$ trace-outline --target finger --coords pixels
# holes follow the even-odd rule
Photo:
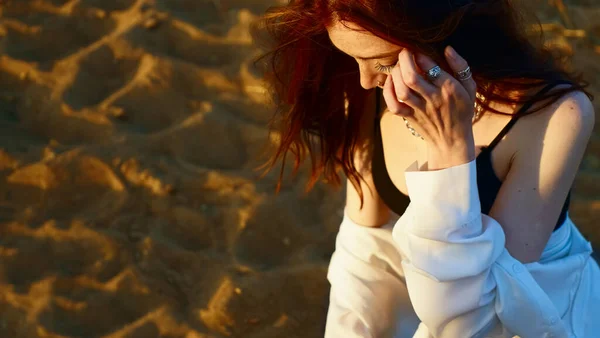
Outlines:
[[[396,98],[399,102],[404,103],[414,108],[419,108],[423,100],[419,95],[405,84],[399,64],[397,64],[390,73],[391,75],[391,80]]]
[[[397,115],[404,116],[409,116],[413,114],[413,109],[407,104],[398,100],[395,93],[394,83],[391,75],[388,76],[384,84],[383,93],[384,99],[386,103],[388,110],[393,113]]]
[[[419,68],[415,60],[414,54],[403,48],[399,56],[399,62],[404,82],[407,86],[424,97],[428,97],[437,92],[437,88],[420,74]],[[427,70],[435,66],[435,64],[431,67],[427,68]]]
[[[437,66],[438,66],[433,59],[426,55],[418,53],[415,57],[415,61],[419,68],[427,74],[429,70]],[[448,74],[447,72],[440,68],[440,73],[437,78],[433,79],[428,77],[429,81],[438,87],[440,87],[446,82],[452,79],[452,75]]]
[[[447,46],[445,50],[445,55],[449,65],[453,72],[457,73],[465,70],[469,67],[468,63],[464,58],[459,55],[453,47]],[[471,75],[468,79],[458,81],[465,87],[471,98],[471,99],[475,99],[476,91],[477,87],[476,83]]]

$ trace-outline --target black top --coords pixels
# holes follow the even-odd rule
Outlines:
[[[557,81],[546,86],[529,101],[523,105],[491,143],[486,147],[482,147],[482,150],[476,159],[477,175],[477,181],[482,213],[488,215],[500,189],[502,182],[495,173],[492,165],[491,156],[491,152],[494,148],[507,133],[520,117],[524,113],[535,103],[537,99],[559,84],[571,84],[570,82],[562,81]],[[379,119],[380,107],[379,96],[381,88],[377,88],[376,108],[376,112],[378,119],[375,124],[375,146],[372,167],[374,183],[376,189],[387,206],[398,215],[402,215],[405,211],[410,201],[409,197],[397,189],[391,180],[387,171],[385,164]],[[559,218],[554,230],[558,229],[564,222],[570,203],[571,190],[569,193],[564,204]]]

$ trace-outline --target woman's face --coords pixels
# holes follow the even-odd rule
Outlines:
[[[337,21],[334,25],[327,28],[330,39],[334,46],[344,53],[354,58],[357,62],[359,67],[361,86],[365,89],[372,89],[378,85],[378,81],[382,84],[384,83],[388,74],[398,61],[398,55],[402,48],[373,35],[367,31],[357,31],[352,29],[361,29],[358,25],[351,23],[346,23],[350,28],[345,27],[341,22]]]

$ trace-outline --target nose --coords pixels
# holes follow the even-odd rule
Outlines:
[[[365,65],[359,65],[360,73],[360,81],[361,85],[364,89],[369,90],[377,87],[380,82],[382,86],[384,82],[380,79],[381,75],[373,70],[368,69]]]

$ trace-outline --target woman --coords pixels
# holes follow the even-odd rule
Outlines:
[[[298,166],[308,154],[313,164],[311,186],[321,174],[330,182],[339,183],[340,168],[348,179],[345,211],[328,272],[331,289],[325,337],[600,337],[600,268],[591,257],[592,249],[568,216],[570,190],[593,129],[594,112],[582,81],[553,60],[557,58],[527,34],[523,17],[510,0],[299,0],[270,10],[262,22],[276,43],[270,55],[268,78],[278,101],[281,141],[270,167],[291,150]]]

